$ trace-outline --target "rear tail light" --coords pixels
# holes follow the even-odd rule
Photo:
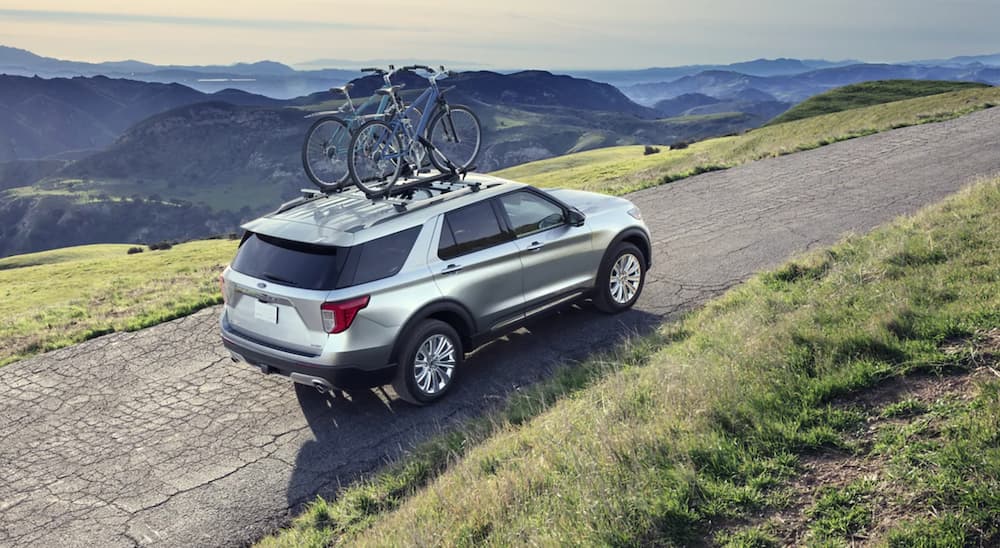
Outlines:
[[[359,311],[367,306],[370,300],[370,295],[343,301],[322,303],[321,308],[321,313],[324,331],[332,334],[340,333],[346,330],[351,326]]]

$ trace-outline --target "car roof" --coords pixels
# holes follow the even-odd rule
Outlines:
[[[287,203],[274,212],[244,224],[242,228],[248,231],[282,239],[318,245],[349,247],[419,225],[438,215],[527,185],[481,174],[468,174],[463,182],[432,184],[428,190],[430,197],[409,199],[398,196],[388,199],[369,199],[357,188],[327,195],[319,194]],[[478,182],[478,190],[473,189]]]

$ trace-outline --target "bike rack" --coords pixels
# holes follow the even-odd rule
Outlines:
[[[459,192],[477,192],[483,187],[481,182],[465,182],[465,175],[472,170],[455,169],[409,180],[393,185],[389,192],[365,193],[354,186],[346,186],[339,189],[328,191],[306,188],[300,190],[302,196],[283,204],[271,214],[281,213],[317,199],[345,193],[354,193],[358,200],[362,200],[392,204],[396,211],[402,213],[418,207],[422,207],[436,203]],[[437,191],[432,197],[418,199],[413,196],[419,190]]]
[[[436,197],[456,191],[465,191],[476,192],[482,187],[480,182],[465,182],[465,176],[469,170],[457,169],[439,173],[428,176],[416,178],[393,185],[388,192],[366,193],[366,197],[373,201],[384,201],[392,204],[397,211],[401,212],[406,211],[411,205],[437,202],[432,199],[415,200],[413,196],[415,191],[423,189],[439,191]]]

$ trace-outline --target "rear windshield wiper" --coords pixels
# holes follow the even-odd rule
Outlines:
[[[295,282],[267,272],[262,273],[262,275],[269,280],[274,282],[293,286],[298,287],[301,285]]]

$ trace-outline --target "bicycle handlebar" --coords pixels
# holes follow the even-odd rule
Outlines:
[[[414,70],[421,69],[428,72],[434,72],[434,69],[426,65],[418,65],[414,64],[416,65],[411,65],[402,67],[402,70]]]
[[[373,67],[365,67],[367,68],[362,68],[361,67],[360,72],[371,72],[376,73],[383,74],[386,72],[384,69]]]

